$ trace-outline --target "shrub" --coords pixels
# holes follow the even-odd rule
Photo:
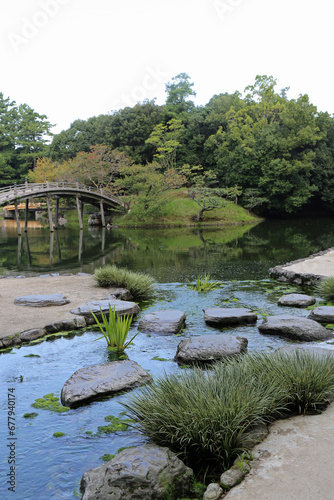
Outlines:
[[[283,411],[292,410],[304,411],[308,408],[328,402],[331,393],[334,389],[334,362],[330,356],[315,356],[310,353],[261,353],[230,359],[224,362],[215,364],[211,370],[204,371],[198,367],[178,375],[165,375],[131,396],[127,402],[123,403],[129,417],[135,421],[139,430],[158,444],[169,447],[181,455],[184,460],[197,471],[206,466],[228,469],[238,454],[246,450],[248,434],[255,424],[270,421]]]
[[[316,287],[316,291],[320,297],[328,301],[334,301],[334,276],[330,276],[321,281]]]
[[[138,334],[138,332],[126,343],[126,339],[130,328],[133,316],[123,316],[117,317],[115,310],[115,306],[112,311],[110,303],[109,306],[109,317],[103,313],[102,309],[100,308],[101,313],[102,325],[96,316],[91,310],[91,312],[103,336],[95,340],[100,340],[101,338],[105,338],[107,342],[108,348],[117,352],[123,352],[125,348],[127,348],[132,341]]]
[[[126,270],[122,268],[118,268],[114,265],[107,265],[107,266],[96,269],[94,274],[94,278],[99,286],[104,287],[122,287],[129,290],[134,300],[142,301],[150,299],[154,294],[154,282],[153,278],[146,274]]]

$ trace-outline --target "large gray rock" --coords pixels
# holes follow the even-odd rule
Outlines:
[[[185,322],[186,317],[184,312],[177,310],[162,310],[148,314],[141,319],[138,326],[138,329],[145,332],[152,332],[160,334],[177,334],[182,328]]]
[[[203,310],[205,322],[211,325],[225,325],[246,324],[255,323],[257,320],[257,315],[249,309],[245,308],[208,308]]]
[[[248,342],[246,338],[233,336],[222,334],[216,335],[208,335],[186,338],[179,343],[175,357],[175,361],[182,364],[188,364],[200,362],[211,362],[220,360],[229,356],[238,355],[246,351]]]
[[[65,383],[61,392],[61,403],[65,406],[72,406],[83,403],[101,396],[131,389],[149,382],[152,377],[135,362],[130,360],[115,361],[101,365],[96,365],[78,369]]]
[[[307,318],[289,315],[279,315],[267,317],[259,327],[259,331],[263,334],[278,335],[295,340],[308,341],[314,341],[325,340],[333,338],[334,340],[334,335],[328,330],[315,321]]]
[[[42,295],[28,295],[19,297],[14,300],[14,303],[17,305],[35,307],[61,306],[70,303],[70,300],[62,294],[58,293]]]
[[[334,306],[320,306],[315,308],[314,308],[309,315],[308,318],[321,323],[329,323],[333,324],[334,322]]]
[[[194,472],[188,467],[173,453],[167,448],[149,444],[123,450],[110,461],[85,473],[82,478],[80,488],[83,494],[82,500],[165,500],[169,492],[173,491],[174,498],[186,497],[190,490],[191,477]]]
[[[135,303],[111,298],[112,299],[95,300],[86,302],[86,303],[70,311],[73,314],[82,316],[87,317],[91,317],[93,312],[99,319],[101,315],[100,310],[105,314],[109,314],[109,304],[110,304],[112,311],[115,307],[115,311],[118,316],[127,315],[133,315],[137,314],[140,310],[139,306]]]
[[[293,294],[288,294],[284,295],[278,299],[278,305],[284,306],[303,307],[307,307],[311,305],[315,304],[316,300],[315,297],[304,294],[300,294],[292,293]]]

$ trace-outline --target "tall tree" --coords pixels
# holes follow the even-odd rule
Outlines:
[[[182,119],[182,114],[185,115],[191,111],[195,106],[193,101],[188,98],[192,97],[196,97],[196,92],[191,88],[195,85],[190,80],[190,76],[186,73],[181,73],[171,79],[171,81],[166,84],[166,91],[167,95],[165,109],[165,113],[171,118],[176,118],[178,117]],[[186,118],[183,116],[184,120]]]
[[[15,133],[16,147],[19,166],[19,172],[21,176],[25,176],[30,168],[34,168],[36,165],[37,158],[46,154],[47,149],[46,145],[52,133],[51,132],[52,125],[47,120],[47,115],[40,115],[29,106],[26,104],[21,104],[15,110],[14,118],[15,120]]]

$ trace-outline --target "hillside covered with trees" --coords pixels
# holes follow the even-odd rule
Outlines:
[[[229,199],[260,215],[281,215],[294,214],[307,207],[317,206],[325,210],[334,210],[334,118],[325,112],[319,112],[306,95],[301,95],[296,99],[288,99],[288,89],[277,90],[277,81],[271,76],[257,76],[253,85],[246,87],[243,97],[239,92],[215,95],[205,106],[196,106],[193,101],[195,95],[194,86],[187,74],[181,73],[166,84],[166,103],[158,106],[153,99],[111,113],[73,122],[69,128],[54,136],[50,145],[46,143],[52,127],[44,115],[39,115],[25,104],[18,106],[0,93],[0,165],[2,185],[22,182],[26,176],[33,182],[58,179],[75,180],[103,187],[111,192],[122,196],[129,210],[135,199],[146,212],[156,212],[157,202],[170,189],[187,188],[190,198],[207,206]]]

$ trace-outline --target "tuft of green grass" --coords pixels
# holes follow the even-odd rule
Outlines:
[[[255,424],[268,422],[277,417],[283,412],[301,412],[327,403],[334,389],[334,365],[332,356],[316,356],[311,353],[270,353],[248,354],[238,359],[233,358],[217,364],[207,371],[197,368],[183,372],[179,375],[165,375],[131,395],[127,401],[121,404],[125,407],[128,416],[134,420],[139,431],[160,445],[169,447],[182,456],[186,463],[198,471],[208,466],[211,470],[216,467],[226,470],[230,467],[236,457],[247,450],[248,435]]]
[[[100,340],[101,338],[105,338],[109,349],[117,352],[118,353],[123,352],[131,343],[138,334],[138,331],[127,343],[126,340],[131,324],[132,320],[132,316],[125,316],[117,317],[115,310],[115,306],[112,311],[110,303],[109,305],[109,317],[103,313],[102,309],[100,307],[100,312],[102,321],[102,325],[95,314],[91,310],[91,314],[92,314],[99,328],[103,335],[95,340]]]
[[[94,273],[94,278],[99,286],[104,287],[121,287],[129,290],[134,300],[143,301],[150,299],[155,295],[154,285],[154,281],[152,277],[146,274],[132,271],[122,268],[118,268],[114,265],[109,265],[96,269]]]
[[[316,287],[316,292],[319,296],[327,301],[332,302],[334,301],[334,276],[329,276],[320,282]]]
[[[205,272],[204,276],[199,276],[196,283],[194,284],[189,284],[188,287],[199,292],[207,292],[221,287],[221,283],[217,281],[212,281],[210,275],[206,273]]]

